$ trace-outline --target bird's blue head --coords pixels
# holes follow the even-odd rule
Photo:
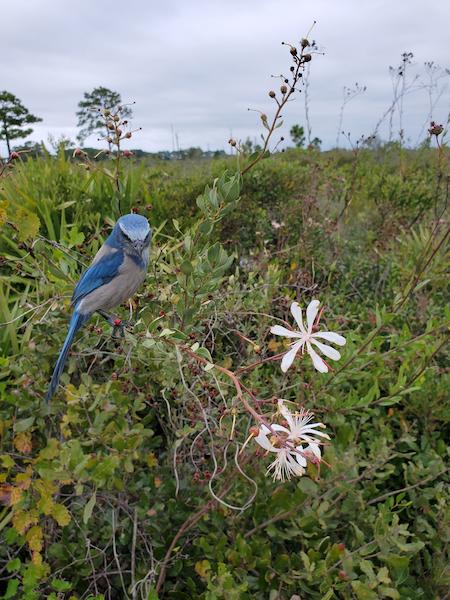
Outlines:
[[[116,247],[120,247],[127,254],[134,256],[142,257],[144,253],[148,255],[148,250],[151,242],[152,232],[148,220],[143,216],[135,214],[128,214],[119,218],[110,237],[110,244]]]

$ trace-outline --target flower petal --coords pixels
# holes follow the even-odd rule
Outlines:
[[[262,429],[260,429],[259,435],[254,438],[257,443],[263,448],[268,451],[273,452],[279,452],[279,449],[272,445],[267,436],[268,435],[264,433]],[[269,431],[266,427],[264,428],[268,431]]]
[[[287,428],[281,425],[277,424],[272,424],[271,427],[274,431],[281,431],[288,434],[290,433],[290,430]]]
[[[303,335],[302,334],[298,332],[290,330],[284,327],[279,325],[276,325],[271,327],[270,332],[275,335],[286,336],[284,337],[293,338],[299,338]]]
[[[307,466],[307,462],[306,458],[303,454],[304,451],[302,447],[299,447],[296,449],[300,451],[296,453],[295,452],[295,457],[298,463],[301,467],[305,467]],[[302,454],[299,453],[302,452]]]
[[[333,360],[339,360],[341,357],[340,352],[335,349],[312,338],[311,343],[316,345],[323,354]]]
[[[346,343],[346,339],[342,336],[336,333],[332,332],[320,332],[312,334],[313,339],[314,338],[320,338],[336,344],[340,346],[344,346]]]
[[[318,312],[318,308],[320,304],[321,303],[317,300],[312,300],[309,304],[306,311],[307,320],[308,328],[308,333],[311,333],[314,322]]]
[[[326,364],[323,360],[315,351],[309,342],[307,342],[307,350],[309,354],[310,355],[314,366],[319,372],[324,373],[328,372],[328,368]]]
[[[303,323],[302,314],[302,310],[298,303],[296,302],[292,302],[290,309],[293,316],[301,332],[305,332],[305,329]]]
[[[298,437],[305,439],[307,436],[308,440],[311,434],[311,437],[313,435],[321,437],[328,439],[330,439],[329,435],[323,432],[319,431],[316,430],[311,427],[312,428],[306,428],[302,430],[300,435]]]
[[[306,449],[306,452],[312,452],[319,460],[321,457],[321,451],[319,445],[312,443],[310,443]]]
[[[294,360],[296,355],[300,348],[302,344],[302,342],[298,342],[294,343],[289,351],[285,353],[281,362],[281,370],[285,373],[289,368],[292,364]]]

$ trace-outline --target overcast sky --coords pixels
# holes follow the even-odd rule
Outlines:
[[[248,107],[270,111],[271,107],[267,92],[278,85],[269,75],[288,71],[291,57],[281,41],[296,42],[305,35],[313,21],[317,23],[310,37],[316,40],[325,55],[314,55],[311,65],[309,94],[312,134],[322,139],[326,148],[335,144],[343,86],[367,85],[367,91],[346,105],[343,127],[356,139],[362,134],[369,135],[392,100],[392,85],[388,67],[399,65],[403,51],[413,51],[414,57],[410,73],[422,73],[424,61],[433,61],[443,67],[450,67],[449,42],[450,2],[446,0],[217,0],[74,0],[0,0],[0,87],[17,95],[30,110],[43,119],[29,139],[46,141],[49,135],[75,138],[77,133],[75,112],[84,92],[101,85],[120,91],[123,101],[135,101],[134,124],[144,129],[130,141],[130,146],[152,151],[172,148],[171,125],[178,134],[180,147],[226,148],[231,131],[235,138],[260,137],[258,114],[246,111]],[[408,138],[415,143],[428,115],[429,100],[426,89],[416,87],[404,100],[404,127]],[[291,124],[305,122],[303,91],[287,109],[283,131],[287,139]],[[446,121],[449,105],[450,77],[438,81],[438,88],[448,85],[433,112],[433,118],[440,123]],[[95,146],[95,135],[85,143]],[[5,154],[5,145],[0,141],[0,151]]]

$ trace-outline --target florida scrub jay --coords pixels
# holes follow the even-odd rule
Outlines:
[[[52,398],[58,385],[75,333],[84,325],[94,312],[98,312],[110,320],[109,315],[105,312],[119,305],[133,295],[145,279],[149,260],[149,252],[152,232],[146,217],[135,214],[128,214],[118,219],[111,233],[97,253],[88,269],[84,272],[73,293],[72,304],[74,308],[68,332],[55,367],[46,397],[47,402]]]

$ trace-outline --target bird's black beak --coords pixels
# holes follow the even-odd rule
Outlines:
[[[141,254],[144,247],[144,242],[139,240],[137,240],[133,242],[133,247],[136,252],[137,253]]]

